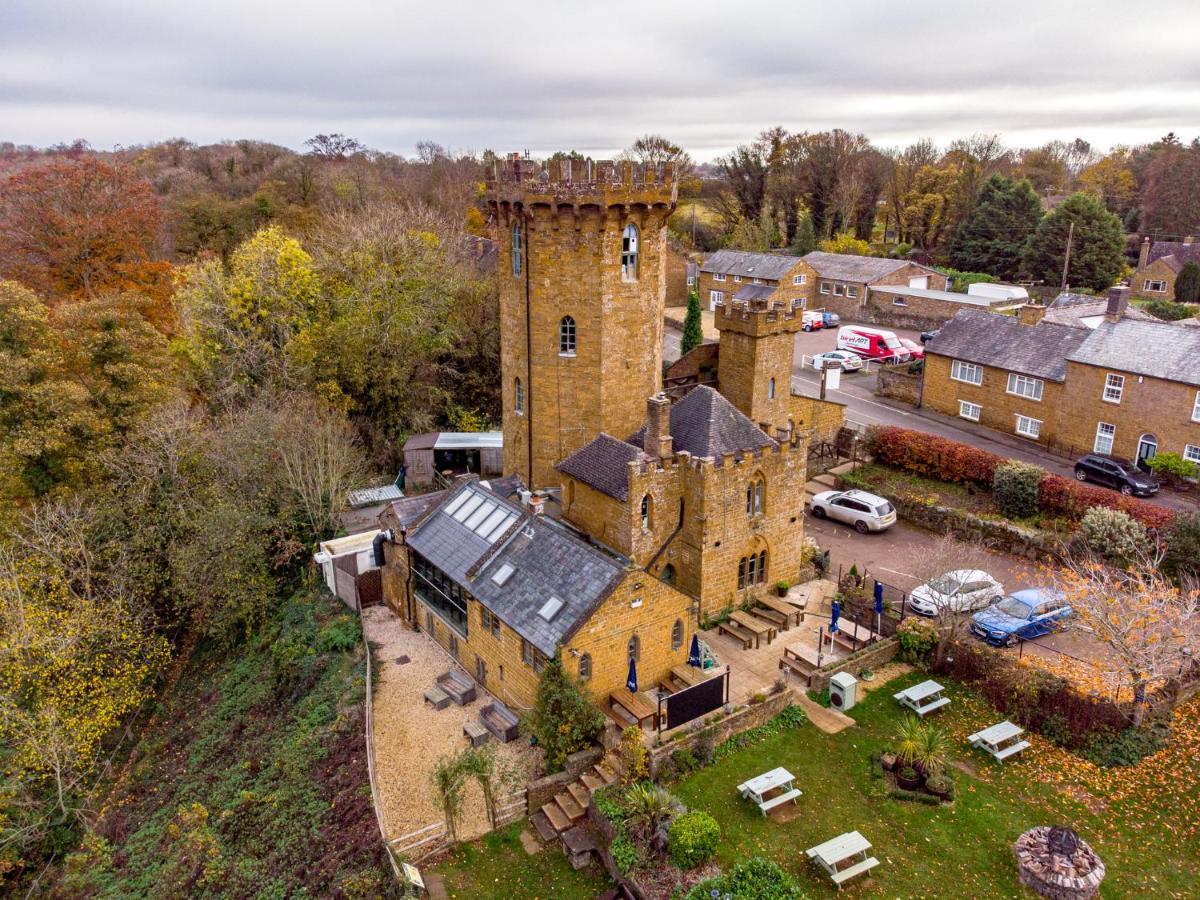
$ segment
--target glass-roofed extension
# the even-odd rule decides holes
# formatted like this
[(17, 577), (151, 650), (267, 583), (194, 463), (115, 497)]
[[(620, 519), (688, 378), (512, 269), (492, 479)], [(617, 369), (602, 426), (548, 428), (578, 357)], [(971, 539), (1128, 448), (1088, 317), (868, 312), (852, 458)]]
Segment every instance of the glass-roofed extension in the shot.
[(449, 576), (418, 553), (413, 553), (413, 591), (425, 604), (438, 612), (446, 622), (464, 637), (467, 637), (467, 603), (471, 599), (470, 594), (453, 581)]

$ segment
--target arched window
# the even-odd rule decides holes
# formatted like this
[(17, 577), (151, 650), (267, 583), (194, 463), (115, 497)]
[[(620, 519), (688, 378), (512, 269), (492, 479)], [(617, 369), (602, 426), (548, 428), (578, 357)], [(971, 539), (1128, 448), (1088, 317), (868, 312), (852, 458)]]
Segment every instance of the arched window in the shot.
[(775, 378), (770, 378), (768, 386), (768, 399), (775, 400), (776, 390), (776, 382)]
[(590, 679), (592, 674), (592, 659), (589, 653), (585, 653), (579, 658), (578, 669), (578, 676), (581, 681), (586, 681)]
[(761, 584), (765, 583), (766, 579), (767, 563), (767, 554), (765, 550), (762, 550), (758, 557), (758, 583)]
[(511, 232), (511, 241), (512, 273), (514, 277), (520, 277), (522, 270), (523, 241), (520, 223), (514, 222)]
[(684, 634), (682, 620), (677, 619), (673, 626), (671, 636), (671, 644), (672, 650), (677, 650), (682, 646)]
[(640, 638), (635, 634), (630, 637), (627, 645), (627, 649), (629, 658), (635, 661), (640, 661)]
[(752, 553), (748, 559), (747, 578), (747, 586), (752, 586), (758, 583), (758, 557)]
[(524, 389), (520, 377), (514, 379), (514, 412), (519, 415), (524, 415)]
[(760, 477), (755, 477), (746, 487), (746, 514), (751, 517), (763, 514), (765, 507), (765, 481)]
[(642, 526), (643, 529), (649, 529), (651, 526), (652, 500), (648, 494), (643, 496), (640, 510)]
[(673, 564), (667, 564), (664, 568), (661, 574), (661, 580), (666, 583), (673, 585), (675, 582), (676, 573)]
[(622, 252), (621, 256), (622, 276), (622, 281), (636, 281), (638, 277), (638, 230), (635, 224), (630, 223), (625, 227), (622, 237)]
[(576, 351), (576, 328), (574, 319), (569, 315), (563, 317), (560, 323), (560, 355), (575, 355)]

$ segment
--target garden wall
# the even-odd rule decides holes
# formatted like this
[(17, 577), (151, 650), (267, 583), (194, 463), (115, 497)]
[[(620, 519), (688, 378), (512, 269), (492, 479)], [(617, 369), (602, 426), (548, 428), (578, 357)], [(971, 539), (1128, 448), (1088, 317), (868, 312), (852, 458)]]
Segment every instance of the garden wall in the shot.
[(899, 643), (896, 637), (881, 640), (847, 658), (841, 659), (814, 672), (809, 678), (809, 688), (821, 694), (828, 688), (831, 677), (840, 672), (847, 672), (855, 676), (864, 669), (877, 669), (893, 659), (899, 651)]
[(875, 391), (876, 395), (905, 402), (915, 407), (919, 407), (922, 401), (923, 387), (923, 376), (918, 374), (909, 374), (901, 369), (885, 367), (881, 367), (877, 372), (877, 379)]
[(960, 540), (973, 540), (981, 542), (990, 548), (1010, 555), (1043, 562), (1053, 563), (1059, 560), (1061, 545), (1056, 535), (997, 519), (986, 519), (960, 509), (929, 504), (901, 496), (891, 498), (900, 516), (914, 525), (939, 534), (950, 533)]
[(569, 755), (566, 760), (566, 767), (563, 771), (542, 777), (528, 784), (526, 788), (526, 798), (529, 811), (536, 811), (549, 802), (569, 784), (578, 779), (579, 775), (590, 768), (603, 757), (603, 747), (595, 746)]
[(671, 754), (676, 750), (686, 748), (694, 752), (700, 734), (711, 734), (712, 746), (718, 746), (731, 736), (765, 724), (781, 711), (792, 704), (794, 698), (791, 690), (786, 688), (766, 698), (762, 703), (753, 704), (734, 711), (720, 720), (693, 731), (687, 731), (688, 726), (681, 726), (686, 737), (669, 741), (650, 750), (649, 769), (652, 777), (657, 777), (662, 766), (670, 761)]

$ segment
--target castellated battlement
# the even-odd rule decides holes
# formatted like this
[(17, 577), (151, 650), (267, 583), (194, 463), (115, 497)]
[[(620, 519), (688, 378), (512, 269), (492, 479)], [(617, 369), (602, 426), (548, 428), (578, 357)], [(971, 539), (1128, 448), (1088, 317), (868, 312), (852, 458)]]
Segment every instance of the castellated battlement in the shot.
[(728, 330), (752, 336), (759, 336), (777, 333), (795, 333), (803, 328), (802, 309), (788, 302), (765, 299), (751, 300), (726, 299), (715, 303), (714, 324), (719, 330)]
[(496, 204), (509, 203), (559, 205), (631, 206), (636, 205), (674, 207), (677, 197), (677, 172), (675, 163), (643, 164), (630, 161), (559, 159), (541, 162), (513, 156), (495, 160), (487, 167), (486, 178), (487, 200)]
[(732, 468), (740, 466), (752, 466), (769, 454), (786, 454), (794, 452), (801, 447), (804, 436), (797, 432), (789, 436), (782, 433), (776, 436), (776, 445), (748, 450), (740, 454), (729, 453), (717, 458), (696, 457), (686, 451), (681, 451), (665, 458), (654, 460), (643, 454), (638, 458), (627, 463), (632, 478), (643, 477), (659, 470), (666, 470), (678, 467), (700, 472), (710, 468)]

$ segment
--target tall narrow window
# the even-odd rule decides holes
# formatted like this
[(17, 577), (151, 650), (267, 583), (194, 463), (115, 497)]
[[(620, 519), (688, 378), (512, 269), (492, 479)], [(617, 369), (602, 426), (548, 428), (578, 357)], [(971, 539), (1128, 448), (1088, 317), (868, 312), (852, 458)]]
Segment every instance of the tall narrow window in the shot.
[(521, 380), (519, 377), (514, 380), (514, 412), (519, 415), (524, 415), (524, 388)]
[(760, 478), (756, 478), (748, 484), (746, 491), (746, 511), (748, 516), (753, 517), (762, 514), (764, 510), (765, 488), (765, 482)]
[(676, 573), (673, 565), (669, 564), (664, 567), (664, 568), (661, 574), (661, 579), (664, 583), (673, 585), (675, 581), (675, 577)]
[(576, 352), (576, 328), (574, 319), (569, 315), (563, 317), (560, 323), (560, 355), (568, 355), (573, 356)]
[(758, 559), (758, 583), (761, 584), (766, 582), (766, 571), (767, 555), (765, 550), (760, 552)]
[(638, 277), (638, 228), (631, 223), (625, 227), (622, 237), (622, 252), (621, 256), (622, 280), (627, 281), (636, 281)]
[(641, 513), (642, 529), (648, 529), (651, 527), (651, 507), (652, 501), (648, 494), (642, 497), (641, 506)]
[(522, 270), (523, 241), (521, 227), (519, 223), (514, 223), (511, 232), (511, 241), (512, 273), (514, 277), (520, 277)]
[(741, 590), (746, 587), (747, 559), (744, 557), (739, 560), (738, 573), (738, 589)]
[(578, 673), (579, 681), (586, 681), (591, 678), (592, 670), (592, 659), (589, 653), (585, 653), (579, 658)]
[(1094, 452), (1101, 454), (1111, 454), (1113, 450), (1115, 435), (1115, 425), (1108, 423), (1098, 422), (1094, 446)]
[(677, 619), (672, 627), (671, 644), (672, 650), (677, 650), (683, 645), (683, 625), (682, 620)]
[(776, 388), (776, 382), (775, 378), (770, 378), (768, 386), (768, 399), (775, 400)]
[(758, 583), (758, 557), (752, 554), (748, 559), (747, 578), (747, 586), (751, 586)]
[(630, 637), (627, 645), (627, 649), (629, 658), (635, 661), (640, 661), (640, 638), (635, 634)]

